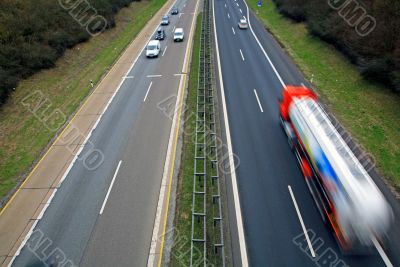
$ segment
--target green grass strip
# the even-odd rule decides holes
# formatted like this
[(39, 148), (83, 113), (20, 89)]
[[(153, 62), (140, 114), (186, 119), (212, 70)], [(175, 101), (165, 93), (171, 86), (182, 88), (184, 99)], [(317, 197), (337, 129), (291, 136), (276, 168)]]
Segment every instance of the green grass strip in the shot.
[(195, 141), (196, 119), (196, 105), (199, 68), (200, 42), (202, 16), (200, 12), (197, 18), (192, 54), (192, 59), (191, 63), (186, 104), (185, 123), (184, 127), (181, 169), (179, 175), (178, 188), (176, 202), (175, 231), (175, 239), (177, 242), (171, 252), (171, 261), (170, 266), (180, 266), (184, 267), (189, 266), (190, 260), (191, 235), (192, 213), (193, 180), (194, 170)]

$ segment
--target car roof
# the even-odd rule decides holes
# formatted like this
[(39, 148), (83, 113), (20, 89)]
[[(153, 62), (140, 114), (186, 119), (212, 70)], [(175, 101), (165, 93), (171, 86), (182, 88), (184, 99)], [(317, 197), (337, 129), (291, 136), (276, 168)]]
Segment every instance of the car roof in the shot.
[(150, 45), (158, 45), (160, 42), (157, 40), (152, 40), (147, 44)]
[(240, 18), (240, 22), (246, 22), (246, 19), (242, 18), (241, 20)]
[(183, 28), (176, 28), (175, 31), (175, 33), (183, 32)]

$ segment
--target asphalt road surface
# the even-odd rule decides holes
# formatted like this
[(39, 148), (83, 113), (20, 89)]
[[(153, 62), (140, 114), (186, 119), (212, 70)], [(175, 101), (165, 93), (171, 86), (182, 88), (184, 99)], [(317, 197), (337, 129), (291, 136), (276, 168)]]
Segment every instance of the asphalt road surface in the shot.
[[(278, 99), (281, 95), (283, 84), (308, 84), (292, 61), (288, 58), (278, 44), (251, 12), (249, 18), (255, 35), (259, 40), (259, 44), (250, 29), (240, 30), (237, 24), (242, 16), (248, 17), (246, 4), (241, 0), (214, 0), (216, 28), (224, 88), (231, 135), (233, 152), (241, 161), (236, 171), (248, 258), (250, 266), (360, 266), (390, 266), (378, 252), (368, 256), (343, 256), (329, 229), (323, 222), (304, 180), (296, 159), (287, 142), (286, 137), (280, 127), (279, 120)], [(398, 226), (392, 230), (390, 242), (384, 252), (394, 266), (399, 266), (399, 240), (400, 234)], [(399, 209), (397, 203), (375, 173), (370, 174), (387, 196), (394, 209), (397, 226), (399, 221)], [(235, 231), (232, 231), (232, 243), (235, 267), (241, 265)], [(313, 245), (315, 258), (308, 247), (300, 220), (302, 220)], [(270, 64), (259, 45), (261, 45), (271, 60)], [(298, 213), (295, 207), (295, 202), (298, 207)], [(231, 230), (236, 222), (232, 222)]]
[[(156, 105), (172, 96), (177, 95), (188, 38), (177, 44), (173, 42), (173, 28), (182, 27), (188, 37), (195, 9), (196, 0), (177, 0), (176, 5), (182, 14), (170, 16), (171, 22), (169, 26), (163, 26), (166, 32), (166, 40), (161, 41), (162, 50), (158, 58), (147, 59), (143, 51), (131, 70), (122, 80), (122, 85), (89, 140), (94, 146), (104, 154), (104, 161), (99, 168), (93, 171), (88, 170), (81, 161), (77, 160), (40, 221), (37, 225), (34, 232), (15, 260), (12, 266), (43, 266), (61, 254), (73, 264), (83, 266), (146, 266), (148, 257), (158, 199), (172, 121)], [(89, 149), (85, 147), (82, 154)], [(42, 261), (50, 256), (49, 260)], [(171, 104), (175, 103), (175, 97)]]

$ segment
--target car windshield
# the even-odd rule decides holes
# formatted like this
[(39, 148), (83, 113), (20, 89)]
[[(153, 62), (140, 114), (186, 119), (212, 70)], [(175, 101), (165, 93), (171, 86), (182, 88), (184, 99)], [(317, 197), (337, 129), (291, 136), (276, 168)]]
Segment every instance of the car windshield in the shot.
[(163, 20), (168, 20), (168, 18), (169, 17), (165, 16), (164, 15)]
[(162, 30), (158, 30), (157, 33), (160, 34), (162, 33)]
[(181, 36), (183, 34), (180, 32), (176, 32), (175, 35), (177, 36)]
[(146, 48), (149, 50), (155, 50), (156, 48), (156, 46), (154, 45), (150, 45)]

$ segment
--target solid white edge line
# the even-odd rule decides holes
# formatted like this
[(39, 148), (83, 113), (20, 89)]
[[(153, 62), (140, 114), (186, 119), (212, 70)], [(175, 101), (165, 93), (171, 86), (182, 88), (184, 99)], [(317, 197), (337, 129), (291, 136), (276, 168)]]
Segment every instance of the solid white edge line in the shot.
[(50, 205), (50, 203), (46, 203), (45, 202), (44, 207), (40, 213), (39, 214), (37, 218), (35, 219), (37, 220), (41, 220), (44, 214), (44, 213), (49, 205)]
[(115, 180), (121, 165), (122, 161), (120, 160), (116, 169), (113, 177), (108, 190), (104, 200), (101, 208), (99, 213), (101, 216), (103, 212), (111, 191)]
[(301, 225), (303, 231), (306, 237), (307, 243), (311, 253), (312, 257), (315, 258), (315, 252), (313, 248), (309, 237), (303, 220), (296, 200), (293, 192), (290, 185), (288, 185), (288, 189), (292, 199), (297, 215)]
[(8, 265), (8, 267), (11, 267), (12, 263), (13, 263), (17, 255), (18, 257), (22, 249), (25, 245), (29, 239), (32, 234), (34, 229), (39, 221), (40, 220), (34, 220), (34, 222), (24, 239), (21, 244), (21, 245), (16, 252), (14, 256)]
[(232, 31), (235, 36), (235, 31), (233, 27), (232, 26)]
[[(123, 77), (134, 77), (128, 75), (132, 70), (135, 65), (142, 54), (148, 43), (152, 37), (155, 33), (159, 26), (157, 25), (154, 29), (152, 33), (145, 44), (142, 48), (132, 64), (126, 73)], [(38, 220), (35, 220), (35, 222), (28, 233), (25, 237), (23, 242), (22, 242), (14, 256), (12, 258), (8, 266), (10, 267), (13, 263), (28, 240), (30, 236), (37, 224)], [(62, 183), (68, 175), (73, 166), (80, 154), (83, 149), (84, 145), (81, 145), (81, 147), (74, 157), (66, 171), (64, 172), (63, 176), (58, 185), (59, 188)], [(119, 91), (125, 79), (123, 78), (119, 85), (118, 85), (116, 90), (104, 109), (100, 116), (99, 120), (106, 111), (114, 98)], [(45, 205), (43, 213), (45, 212), (50, 205)], [(171, 5), (168, 14), (172, 8), (177, 0)], [(88, 135), (90, 137), (91, 133), (92, 133), (94, 129), (93, 127)], [(52, 198), (53, 198), (58, 190), (53, 193)], [(122, 52), (125, 53), (126, 51)], [(88, 140), (88, 138), (85, 139)], [(86, 144), (86, 142), (83, 143)]]
[(83, 147), (81, 144), (80, 147), (78, 151), (78, 153), (76, 153), (73, 159), (67, 169), (64, 173), (57, 186), (59, 189), (61, 186), (61, 185), (68, 175), (70, 171), (75, 163), (79, 155), (83, 148)]
[(147, 97), (153, 83), (153, 81), (151, 81), (148, 88), (144, 98), (143, 101), (144, 103), (146, 101)]
[[(168, 187), (167, 180), (169, 174), (168, 169), (170, 165), (169, 161), (171, 156), (173, 137), (174, 139), (174, 131), (172, 130), (176, 128), (178, 117), (182, 114), (177, 114), (180, 108), (179, 105), (183, 105), (183, 103), (178, 103), (182, 97), (186, 88), (183, 88), (183, 84), (182, 86), (185, 73), (179, 74), (174, 74), (174, 76), (180, 76), (180, 80), (177, 98), (174, 111), (174, 115), (172, 123), (168, 145), (167, 150), (167, 154), (166, 159), (164, 165), (163, 174), (158, 202), (156, 212), (152, 236), (147, 264), (147, 267), (153, 267), (156, 253), (156, 249), (157, 241), (159, 238), (158, 234), (160, 230), (161, 214), (162, 214), (161, 210), (164, 204), (164, 194)], [(188, 40), (186, 50), (188, 50), (190, 39), (193, 43), (194, 28), (196, 16), (193, 16)], [(192, 53), (185, 52), (184, 64), (182, 68), (182, 72), (188, 71), (184, 69), (186, 62)], [(197, 1), (194, 14), (196, 14), (199, 6), (200, 0)], [(165, 235), (164, 231), (161, 235)], [(180, 129), (176, 129), (178, 131)], [(169, 203), (166, 204), (169, 205)]]
[(162, 58), (163, 57), (168, 47), (169, 46), (166, 46), (162, 54)]
[(258, 103), (260, 109), (263, 114), (263, 109), (259, 99), (258, 95), (256, 91), (256, 89), (254, 89), (254, 93)]
[(373, 238), (371, 239), (374, 245), (381, 257), (387, 267), (393, 267), (393, 265), (390, 261), (388, 257), (385, 253), (382, 247), (378, 241), (377, 241), (375, 237), (371, 237)]
[(55, 188), (54, 187), (53, 192), (49, 198), (46, 202), (45, 204), (49, 204), (52, 203), (52, 200), (57, 192), (57, 190), (59, 189)]
[[(169, 172), (168, 171), (170, 164), (172, 149), (173, 148), (172, 144), (174, 136), (174, 130), (176, 126), (178, 116), (177, 116), (175, 111), (172, 123), (171, 128), (167, 150), (166, 159), (164, 164), (163, 173), (160, 192), (157, 207), (152, 236), (147, 265), (147, 267), (151, 267), (154, 266), (154, 262), (156, 253), (157, 243), (160, 237), (159, 235), (161, 220), (162, 211), (164, 204), (164, 200), (167, 188), (168, 188), (168, 180), (167, 182)], [(179, 110), (179, 97), (182, 92), (180, 90), (177, 97), (174, 111)], [(181, 76), (180, 78), (179, 89), (182, 86), (183, 76)]]
[(255, 39), (262, 51), (272, 68), (275, 74), (279, 80), (282, 86), (285, 87), (285, 84), (282, 79), (275, 67), (265, 50), (263, 46), (261, 44), (258, 38), (254, 32), (251, 25), (250, 17), (249, 12), (249, 8), (247, 4), (246, 0), (243, 0), (244, 4), (246, 5), (247, 11), (247, 15), (249, 27)]
[(243, 54), (241, 49), (239, 49), (241, 56), (243, 61), (245, 61)]
[(240, 250), (241, 261), (241, 266), (245, 267), (249, 267), (248, 260), (247, 251), (245, 238), (243, 224), (242, 215), (238, 190), (237, 180), (236, 173), (234, 167), (233, 153), (230, 132), (229, 123), (226, 104), (225, 98), (224, 87), (222, 76), (220, 57), (219, 52), (217, 32), (216, 28), (215, 13), (215, 1), (213, 0), (212, 8), (213, 10), (213, 20), (215, 40), (217, 64), (218, 68), (219, 82), (221, 93), (222, 104), (223, 108), (223, 112), (225, 124), (225, 128), (228, 150), (229, 162), (231, 175), (233, 195), (234, 199), (235, 213), (236, 217), (239, 242)]
[[(196, 18), (195, 14), (197, 13), (197, 9), (198, 9), (199, 2), (197, 2), (195, 7), (195, 11), (191, 13), (193, 15), (192, 22), (189, 35), (189, 41), (191, 37), (192, 39), (194, 34), (193, 29), (193, 25), (195, 24), (194, 22)], [(186, 47), (184, 59), (182, 67), (181, 73), (184, 73), (188, 71), (189, 70), (185, 70), (185, 65), (186, 67), (187, 60), (189, 60), (190, 56), (187, 56), (188, 53), (187, 52), (189, 46), (189, 42), (187, 42)]]

